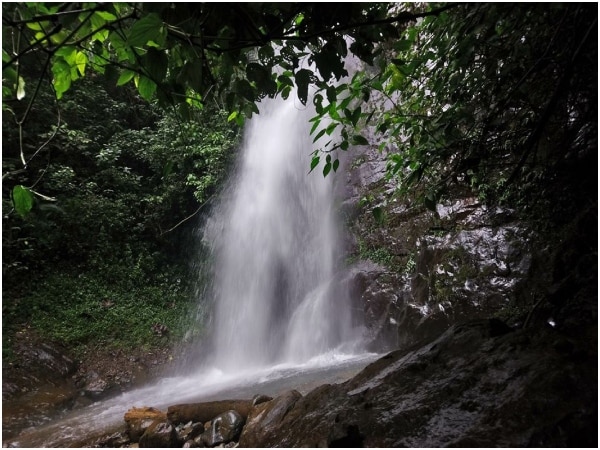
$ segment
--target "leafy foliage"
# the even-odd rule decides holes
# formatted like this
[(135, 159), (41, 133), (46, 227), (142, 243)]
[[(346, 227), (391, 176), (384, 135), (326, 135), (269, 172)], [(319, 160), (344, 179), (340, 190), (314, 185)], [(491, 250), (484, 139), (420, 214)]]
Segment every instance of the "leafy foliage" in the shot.
[[(192, 281), (185, 261), (186, 237), (200, 210), (207, 207), (218, 185), (224, 178), (237, 141), (237, 130), (226, 123), (226, 113), (207, 108), (191, 122), (182, 122), (174, 115), (161, 115), (152, 107), (144, 103), (128, 88), (113, 90), (92, 77), (81, 81), (64, 95), (60, 112), (62, 123), (59, 131), (53, 132), (53, 102), (47, 102), (45, 108), (32, 111), (38, 140), (54, 133), (53, 140), (29, 163), (27, 173), (16, 173), (11, 169), (19, 165), (18, 136), (11, 132), (13, 128), (10, 120), (5, 121), (3, 165), (5, 169), (4, 190), (14, 197), (6, 195), (3, 206), (3, 274), (5, 278), (3, 316), (12, 328), (26, 322), (68, 345), (84, 345), (91, 340), (104, 340), (116, 345), (164, 342), (152, 334), (150, 322), (166, 325), (174, 340), (183, 333), (182, 316), (193, 317)], [(47, 194), (34, 198), (30, 190), (14, 184), (15, 177)], [(30, 134), (25, 142), (25, 153), (35, 141), (37, 137)], [(40, 99), (52, 93), (40, 90)]]
[(343, 60), (348, 52), (348, 40), (353, 54), (370, 64), (379, 50), (373, 44), (398, 35), (398, 23), (405, 23), (430, 12), (410, 13), (405, 11), (390, 15), (391, 5), (386, 3), (356, 3), (341, 5), (330, 3), (232, 3), (222, 4), (192, 3), (96, 3), (74, 4), (17, 3), (3, 6), (3, 25), (15, 37), (3, 47), (3, 69), (7, 71), (7, 81), (3, 86), (6, 99), (19, 93), (20, 67), (26, 63), (29, 56), (38, 55), (51, 70), (53, 86), (59, 99), (88, 70), (98, 71), (121, 86), (133, 82), (143, 98), (150, 99), (155, 95), (163, 105), (175, 104), (186, 114), (188, 107), (204, 104), (211, 98), (219, 98), (227, 104), (227, 109), (249, 115), (258, 111), (253, 103), (264, 97), (278, 94), (287, 97), (295, 85), (300, 101), (307, 103), (309, 86), (316, 84), (324, 88), (331, 79), (347, 75)]
[[(380, 150), (390, 152), (388, 175), (399, 177), (401, 192), (407, 193), (417, 185), (423, 185), (421, 199), (431, 210), (454, 184), (475, 189), (487, 202), (502, 201), (518, 195), (524, 184), (514, 184), (519, 179), (538, 193), (543, 183), (552, 183), (567, 161), (578, 165), (577, 159), (594, 147), (597, 107), (597, 42), (597, 7), (588, 5), (504, 5), (483, 3), (475, 5), (463, 5), (420, 20), (405, 29), (399, 39), (386, 42), (382, 47), (385, 51), (375, 60), (374, 66), (355, 74), (350, 81), (321, 96), (316, 123), (327, 117), (341, 130), (341, 141), (332, 144), (326, 151), (345, 150), (349, 145), (366, 143), (360, 135), (353, 136), (357, 127), (371, 126), (375, 131)], [(317, 138), (324, 132), (313, 129)]]

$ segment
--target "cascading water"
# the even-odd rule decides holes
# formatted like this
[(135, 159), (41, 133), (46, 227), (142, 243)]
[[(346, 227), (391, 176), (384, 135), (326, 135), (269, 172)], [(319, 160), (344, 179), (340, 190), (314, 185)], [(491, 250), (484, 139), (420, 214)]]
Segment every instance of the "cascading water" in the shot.
[(353, 327), (347, 293), (334, 278), (340, 257), (338, 232), (334, 208), (333, 175), (324, 178), (318, 171), (308, 174), (313, 144), (309, 132), (310, 111), (299, 108), (291, 101), (270, 100), (261, 104), (260, 114), (251, 120), (246, 131), (241, 165), (226, 199), (206, 229), (205, 240), (213, 244), (217, 258), (215, 276), (214, 365), (224, 371), (264, 366), (278, 362), (301, 362), (356, 342), (360, 337), (360, 330)]

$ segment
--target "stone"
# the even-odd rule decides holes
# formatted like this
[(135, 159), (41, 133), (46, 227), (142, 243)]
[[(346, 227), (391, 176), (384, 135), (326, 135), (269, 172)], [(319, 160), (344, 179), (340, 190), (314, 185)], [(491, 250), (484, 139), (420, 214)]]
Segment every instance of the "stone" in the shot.
[(178, 447), (181, 445), (174, 426), (168, 421), (158, 419), (153, 422), (146, 430), (139, 440), (139, 444), (140, 448), (167, 448)]
[(93, 371), (90, 371), (86, 376), (86, 383), (82, 391), (84, 395), (88, 398), (92, 400), (99, 400), (106, 397), (111, 394), (115, 386), (110, 383)]
[(254, 396), (252, 400), (252, 406), (256, 406), (262, 403), (264, 403), (273, 399), (272, 397), (265, 395), (258, 394)]
[(238, 440), (245, 422), (245, 419), (237, 412), (233, 410), (229, 410), (219, 415), (212, 420), (212, 426), (210, 430), (204, 433), (203, 442), (209, 447), (213, 447), (222, 444), (226, 444)]
[(259, 447), (265, 436), (277, 428), (294, 405), (302, 396), (297, 390), (291, 390), (270, 401), (258, 405), (250, 412), (240, 437), (239, 444), (242, 447)]
[(204, 432), (205, 428), (203, 423), (196, 423), (188, 422), (186, 425), (176, 428), (181, 441), (184, 442), (191, 440), (193, 440)]

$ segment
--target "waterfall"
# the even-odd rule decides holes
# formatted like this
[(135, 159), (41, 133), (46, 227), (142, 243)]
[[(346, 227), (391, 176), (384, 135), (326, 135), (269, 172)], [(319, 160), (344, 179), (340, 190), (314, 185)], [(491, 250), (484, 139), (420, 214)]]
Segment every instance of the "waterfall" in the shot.
[(321, 384), (342, 382), (377, 356), (360, 347), (364, 328), (353, 325), (349, 294), (340, 265), (344, 255), (340, 248), (339, 228), (336, 220), (334, 174), (324, 178), (318, 169), (308, 175), (313, 144), (309, 132), (309, 119), (314, 113), (282, 100), (269, 100), (261, 104), (260, 113), (247, 123), (240, 163), (212, 216), (204, 228), (203, 239), (211, 248), (215, 259), (213, 287), (204, 295), (213, 299), (212, 340), (202, 340), (200, 345), (213, 351), (202, 356), (199, 367), (187, 367), (191, 372), (162, 377), (153, 383), (74, 411), (66, 417), (23, 433), (15, 441), (14, 445), (28, 448), (72, 446), (74, 438), (93, 432), (107, 432), (123, 422), (123, 413), (133, 406), (149, 405), (164, 410), (173, 404), (233, 398), (250, 398), (258, 393), (275, 396), (291, 388), (306, 392)]
[(212, 246), (216, 258), (214, 275), (213, 364), (224, 371), (263, 367), (281, 362), (303, 362), (351, 344), (360, 339), (361, 330), (353, 327), (348, 293), (339, 279), (338, 267), (341, 257), (338, 226), (334, 206), (334, 173), (324, 178), (319, 169), (309, 174), (310, 160), (314, 147), (309, 131), (311, 111), (292, 102), (277, 99), (263, 101), (260, 106), (260, 113), (247, 122), (240, 164), (222, 201), (206, 228), (203, 239)]

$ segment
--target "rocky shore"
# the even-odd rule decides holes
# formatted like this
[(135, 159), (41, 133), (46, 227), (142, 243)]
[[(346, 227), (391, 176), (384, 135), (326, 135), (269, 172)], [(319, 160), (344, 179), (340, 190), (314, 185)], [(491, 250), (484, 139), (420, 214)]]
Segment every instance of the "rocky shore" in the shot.
[[(258, 395), (251, 399), (172, 405), (164, 412), (151, 407), (133, 408), (125, 413), (122, 429), (86, 444), (95, 447), (185, 447), (569, 447), (597, 447), (597, 349), (573, 336), (567, 326), (558, 327), (514, 329), (496, 319), (474, 321), (452, 327), (435, 340), (411, 349), (394, 351), (370, 365), (352, 379), (340, 384), (323, 385), (304, 395), (293, 389), (274, 398)], [(588, 322), (589, 338), (593, 337), (594, 326)]]

